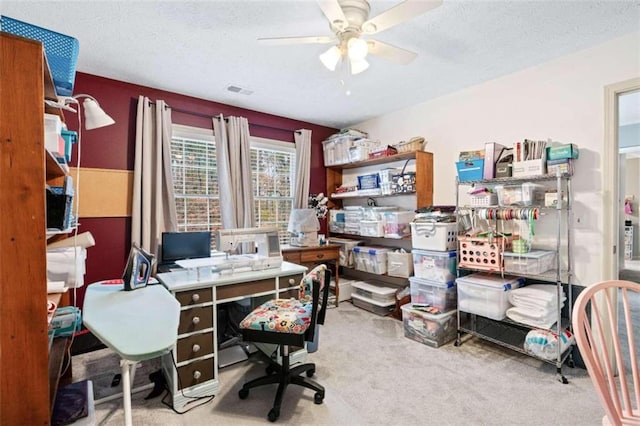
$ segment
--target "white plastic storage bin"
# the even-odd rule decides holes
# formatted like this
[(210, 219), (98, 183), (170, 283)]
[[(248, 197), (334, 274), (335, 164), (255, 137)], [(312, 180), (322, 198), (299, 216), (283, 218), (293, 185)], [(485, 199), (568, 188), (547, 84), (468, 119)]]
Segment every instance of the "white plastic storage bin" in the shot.
[(380, 302), (360, 295), (352, 292), (352, 303), (358, 307), (379, 315), (383, 316), (387, 315), (393, 311), (395, 307), (395, 301), (391, 302)]
[(355, 240), (340, 238), (329, 238), (328, 242), (332, 244), (340, 244), (339, 255), (339, 263), (341, 266), (354, 267), (354, 256), (352, 250), (355, 247), (363, 243), (363, 241), (359, 240)]
[(456, 276), (456, 266), (457, 260), (456, 251), (449, 251), (441, 252), (437, 251), (417, 250), (412, 250), (414, 269), (414, 275), (419, 278), (446, 283), (454, 280)]
[(358, 246), (353, 248), (355, 263), (355, 269), (376, 274), (385, 274), (387, 271), (387, 254), (391, 249), (380, 247)]
[(507, 309), (511, 306), (508, 300), (508, 293), (511, 289), (520, 287), (524, 281), (522, 278), (505, 276), (504, 278), (496, 275), (477, 273), (456, 279), (458, 294), (458, 309), (461, 311), (479, 315), (496, 320), (501, 320), (505, 318)]
[(384, 212), (384, 237), (389, 238), (402, 238), (411, 234), (411, 229), (410, 224), (416, 214), (412, 211), (400, 211), (396, 212)]
[(401, 277), (406, 278), (410, 277), (413, 273), (413, 257), (411, 253), (393, 252), (387, 252), (387, 275), (397, 277)]
[(544, 185), (529, 182), (518, 185), (499, 185), (495, 187), (498, 197), (499, 206), (504, 206), (519, 205), (523, 206), (540, 205), (544, 205), (545, 189)]
[[(339, 295), (338, 302), (342, 302), (345, 301), (350, 300), (353, 292), (353, 280), (345, 279), (347, 278), (340, 277), (339, 282)], [(331, 289), (335, 290), (335, 280), (332, 279), (330, 285)]]
[(419, 304), (427, 304), (437, 309), (441, 312), (446, 312), (456, 308), (457, 293), (454, 280), (445, 283), (432, 281), (414, 277), (409, 277), (410, 282), (411, 302)]
[(385, 303), (395, 303), (395, 297), (396, 289), (387, 287), (378, 286), (362, 281), (356, 281), (352, 283), (353, 291), (352, 293), (366, 298), (371, 299), (377, 302)]
[(527, 274), (532, 275), (541, 274), (554, 268), (555, 252), (551, 251), (535, 250), (529, 252), (523, 253), (503, 252), (504, 266), (505, 272), (519, 274)]
[(455, 250), (457, 247), (457, 236), (458, 230), (456, 222), (443, 223), (431, 222), (422, 222), (413, 222), (410, 224), (411, 228), (412, 246), (415, 249), (443, 251)]
[(455, 339), (457, 331), (455, 310), (439, 314), (432, 314), (414, 309), (412, 304), (406, 304), (401, 307), (402, 312), (404, 335), (408, 338), (435, 348), (439, 347)]

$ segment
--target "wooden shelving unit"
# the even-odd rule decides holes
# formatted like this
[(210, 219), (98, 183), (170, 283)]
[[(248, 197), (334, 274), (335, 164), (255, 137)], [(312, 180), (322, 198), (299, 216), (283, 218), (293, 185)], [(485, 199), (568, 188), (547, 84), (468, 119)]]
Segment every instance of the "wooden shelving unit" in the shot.
[[(412, 203), (414, 209), (433, 205), (433, 153), (420, 151), (412, 151), (391, 156), (340, 165), (328, 166), (326, 170), (326, 190), (330, 194), (343, 183), (343, 171), (371, 166), (378, 166), (407, 163), (415, 160), (416, 184), (416, 191), (412, 193), (402, 193), (386, 195), (343, 195), (330, 198), (336, 209), (342, 208), (344, 200), (357, 199), (361, 202), (365, 199), (370, 198), (374, 199), (383, 198), (388, 201), (393, 198), (415, 197), (415, 203)], [(407, 278), (392, 277), (385, 274), (379, 275), (357, 270), (352, 268), (342, 267), (342, 274), (347, 277), (369, 281), (374, 281), (395, 287), (404, 287), (409, 284)], [(400, 246), (410, 251), (411, 238), (407, 237), (399, 239), (392, 238), (374, 237), (340, 233), (329, 233), (329, 236), (365, 241), (366, 245), (373, 244), (381, 246), (394, 247)]]
[[(53, 356), (49, 358), (47, 308), (45, 183), (53, 184), (64, 176), (64, 171), (46, 152), (44, 144), (44, 98), (56, 98), (41, 42), (0, 32), (0, 79), (2, 86), (0, 93), (0, 189), (3, 199), (0, 215), (0, 343), (2, 350), (0, 365), (0, 424), (49, 425), (56, 385), (52, 386), (50, 377), (59, 375), (61, 361), (56, 372), (50, 370), (50, 364), (56, 364)], [(61, 114), (56, 108), (47, 108), (47, 112)]]

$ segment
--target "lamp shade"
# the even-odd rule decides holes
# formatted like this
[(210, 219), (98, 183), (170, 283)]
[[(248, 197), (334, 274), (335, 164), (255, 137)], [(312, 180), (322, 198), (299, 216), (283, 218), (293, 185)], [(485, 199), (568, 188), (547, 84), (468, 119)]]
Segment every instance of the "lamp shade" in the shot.
[(350, 59), (351, 73), (351, 74), (355, 75), (360, 73), (364, 71), (369, 67), (369, 63), (364, 59)]
[(316, 215), (316, 209), (292, 209), (287, 230), (292, 233), (300, 233), (317, 232), (320, 228), (320, 224)]
[(342, 54), (340, 48), (336, 46), (333, 46), (319, 56), (320, 60), (324, 65), (327, 68), (332, 71), (335, 71), (337, 65), (341, 58)]
[(83, 102), (85, 127), (88, 130), (99, 128), (111, 125), (116, 122), (107, 114), (103, 110), (96, 101), (90, 98), (86, 98)]

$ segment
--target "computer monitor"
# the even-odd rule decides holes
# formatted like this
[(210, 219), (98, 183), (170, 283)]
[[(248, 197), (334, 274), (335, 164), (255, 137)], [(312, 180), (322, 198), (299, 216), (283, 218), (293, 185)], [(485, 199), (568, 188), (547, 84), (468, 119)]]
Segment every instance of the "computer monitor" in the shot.
[(186, 232), (164, 232), (162, 235), (162, 248), (161, 253), (162, 263), (171, 263), (178, 260), (211, 257), (211, 232), (207, 231), (188, 231)]

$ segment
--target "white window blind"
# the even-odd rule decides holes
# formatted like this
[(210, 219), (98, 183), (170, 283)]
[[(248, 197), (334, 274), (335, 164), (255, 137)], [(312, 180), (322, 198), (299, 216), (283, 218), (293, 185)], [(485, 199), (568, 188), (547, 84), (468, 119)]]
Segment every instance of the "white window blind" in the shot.
[[(178, 231), (197, 231), (202, 230), (215, 231), (221, 227), (220, 207), (215, 140), (210, 130), (174, 125), (171, 147), (172, 167), (178, 225)], [(292, 208), (295, 177), (295, 150), (293, 144), (284, 142), (252, 137), (251, 148), (252, 181), (254, 190), (256, 227), (276, 226), (279, 230), (281, 244), (289, 243), (289, 234), (286, 230), (290, 213)]]

